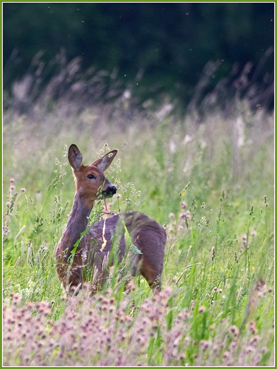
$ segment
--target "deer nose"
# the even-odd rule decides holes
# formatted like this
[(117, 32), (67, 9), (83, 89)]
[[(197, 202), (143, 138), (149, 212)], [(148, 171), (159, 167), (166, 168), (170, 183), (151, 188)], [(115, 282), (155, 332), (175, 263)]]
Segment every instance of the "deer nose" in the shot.
[(102, 193), (104, 196), (110, 195), (114, 195), (116, 193), (117, 189), (114, 185), (110, 185), (112, 186), (108, 186), (103, 192), (102, 190)]

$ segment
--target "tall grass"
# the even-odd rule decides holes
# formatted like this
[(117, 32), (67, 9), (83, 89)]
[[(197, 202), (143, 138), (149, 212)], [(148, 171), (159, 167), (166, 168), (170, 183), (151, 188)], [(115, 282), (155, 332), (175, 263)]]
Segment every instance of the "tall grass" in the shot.
[[(232, 113), (216, 112), (202, 116), (202, 124), (196, 123), (197, 117), (193, 113), (182, 119), (159, 111), (146, 117), (136, 113), (126, 115), (122, 106), (112, 112), (99, 104), (69, 116), (61, 105), (50, 111), (37, 106), (29, 115), (18, 115), (9, 110), (4, 114), (3, 238), (4, 365), (53, 365), (57, 366), (104, 365), (208, 365), (274, 365), (274, 295), (274, 237), (273, 116), (260, 109), (255, 114), (250, 110), (246, 101), (238, 101), (234, 106)], [(120, 150), (116, 160), (106, 175), (118, 187), (118, 195), (110, 200), (110, 208), (115, 212), (131, 208), (141, 211), (152, 217), (165, 227), (168, 237), (164, 267), (162, 292), (155, 297), (143, 278), (137, 277), (126, 286), (117, 277), (116, 284), (112, 273), (103, 290), (92, 297), (84, 290), (75, 298), (65, 299), (56, 274), (54, 251), (67, 219), (74, 197), (74, 183), (67, 159), (67, 147), (74, 142), (82, 151), (85, 165), (90, 163), (108, 147)]]

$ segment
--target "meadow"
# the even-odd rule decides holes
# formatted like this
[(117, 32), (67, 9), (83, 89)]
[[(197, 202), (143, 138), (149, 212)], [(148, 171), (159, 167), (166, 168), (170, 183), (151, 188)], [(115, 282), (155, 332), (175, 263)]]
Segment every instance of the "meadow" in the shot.
[[(26, 114), (7, 109), (4, 114), (3, 137), (3, 277), (2, 289), (4, 314), (3, 321), (3, 365), (10, 366), (274, 366), (274, 116), (260, 108), (253, 112), (246, 101), (237, 100), (229, 111), (219, 110), (204, 114), (199, 118), (195, 111), (181, 118), (170, 113), (167, 105), (146, 115), (128, 110), (128, 100), (114, 106), (100, 104), (75, 111), (62, 103), (52, 107), (36, 106)], [(108, 201), (111, 211), (140, 210), (164, 226), (168, 236), (162, 281), (162, 291), (155, 296), (143, 278), (138, 276), (129, 281), (123, 268), (114, 268), (102, 291), (91, 296), (85, 289), (76, 296), (66, 298), (56, 274), (55, 261), (55, 249), (60, 238), (73, 202), (75, 187), (71, 169), (67, 159), (67, 149), (74, 142), (82, 151), (84, 163), (88, 164), (110, 149), (118, 149), (118, 154), (107, 173), (107, 178), (117, 186), (117, 195)], [(93, 210), (99, 213), (104, 205), (100, 200)]]

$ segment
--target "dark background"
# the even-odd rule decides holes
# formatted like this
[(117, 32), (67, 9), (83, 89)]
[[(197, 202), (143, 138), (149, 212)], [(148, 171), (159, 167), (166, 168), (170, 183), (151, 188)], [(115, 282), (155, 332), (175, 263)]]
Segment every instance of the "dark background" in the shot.
[[(249, 85), (256, 85), (252, 93), (260, 95), (260, 103), (272, 108), (273, 100), (273, 76), (274, 60), (273, 56), (274, 36), (274, 3), (268, 3), (112, 3), (22, 4), (4, 3), (3, 8), (3, 42), (4, 89), (10, 93), (12, 84), (28, 73), (41, 76), (40, 89), (72, 59), (78, 56), (78, 72), (74, 78), (84, 79), (100, 71), (108, 71), (108, 86), (114, 81), (119, 81), (122, 93), (127, 86), (140, 104), (148, 99), (169, 96), (169, 99), (185, 105), (189, 103), (195, 93), (196, 86), (206, 73), (210, 78), (201, 91), (202, 97), (217, 86), (222, 79), (228, 77), (224, 89), (234, 93), (239, 90), (241, 95), (249, 93)], [(109, 87), (101, 94), (101, 98), (107, 98)], [(240, 83), (243, 76), (247, 79), (245, 85)], [(210, 62), (210, 70), (204, 68)]]

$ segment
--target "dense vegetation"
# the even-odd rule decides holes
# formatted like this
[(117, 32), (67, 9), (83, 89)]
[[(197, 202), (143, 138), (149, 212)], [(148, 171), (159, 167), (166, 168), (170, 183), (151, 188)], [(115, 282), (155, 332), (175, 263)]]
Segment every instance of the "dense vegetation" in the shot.
[[(100, 104), (74, 112), (70, 103), (61, 101), (50, 109), (42, 105), (33, 105), (26, 115), (8, 109), (4, 116), (4, 220), (3, 267), (4, 329), (4, 365), (63, 365), (67, 366), (100, 365), (236, 365), (273, 365), (274, 357), (274, 260), (274, 256), (273, 116), (262, 109), (252, 112), (247, 101), (237, 100), (229, 110), (208, 113), (201, 117), (201, 125), (195, 110), (183, 119), (170, 114), (166, 106), (148, 116), (126, 109), (128, 98), (113, 106)], [(154, 218), (165, 227), (168, 236), (161, 294), (154, 296), (143, 278), (137, 277), (126, 285), (123, 269), (114, 269), (102, 292), (90, 297), (85, 290), (75, 297), (65, 299), (55, 271), (55, 248), (67, 221), (74, 194), (74, 184), (70, 167), (67, 161), (67, 148), (72, 143), (76, 143), (83, 153), (85, 165), (109, 148), (120, 150), (118, 155), (108, 172), (108, 178), (117, 184), (119, 195), (110, 200), (110, 206), (113, 211), (137, 209)], [(100, 202), (97, 211), (104, 205)]]
[[(226, 82), (229, 95), (240, 94), (258, 97), (258, 101), (253, 101), (253, 106), (259, 105), (273, 107), (273, 89), (274, 3), (247, 3), (150, 3), (146, 4), (110, 3), (75, 3), (71, 4), (39, 3), (3, 3), (3, 34), (4, 88), (12, 95), (14, 82), (31, 73), (36, 73), (39, 91), (49, 83), (50, 79), (65, 68), (65, 62), (76, 60), (70, 72), (78, 70), (81, 82), (91, 80), (100, 70), (110, 84), (118, 79), (121, 95), (127, 88), (141, 105), (154, 95), (162, 100), (166, 97), (184, 109), (193, 96), (195, 86), (206, 71), (209, 79), (199, 97), (201, 101), (206, 93), (214, 89), (223, 78), (228, 78)], [(110, 99), (109, 90), (103, 88), (101, 99)], [(247, 83), (251, 82), (252, 90), (246, 91), (245, 78)]]

